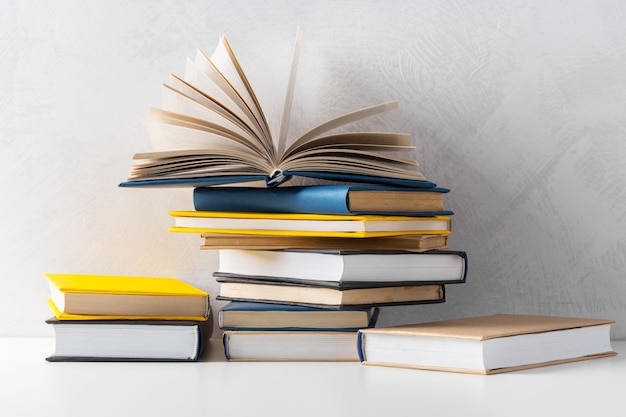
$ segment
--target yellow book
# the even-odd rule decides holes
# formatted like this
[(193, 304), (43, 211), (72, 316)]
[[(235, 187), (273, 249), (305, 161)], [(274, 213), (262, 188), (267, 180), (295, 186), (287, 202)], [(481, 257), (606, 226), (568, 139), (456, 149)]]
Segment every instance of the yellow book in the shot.
[(102, 319), (120, 318), (135, 319), (143, 318), (206, 320), (209, 314), (209, 294), (189, 284), (174, 278), (166, 278), (131, 276), (118, 276), (75, 274), (45, 274), (50, 287), (50, 305), (59, 320), (77, 320), (77, 315), (88, 316), (96, 316)]
[(212, 212), (206, 211), (174, 211), (169, 213), (175, 220), (175, 225), (169, 229), (173, 232), (211, 233), (257, 235), (294, 236), (345, 237), (361, 238), (370, 237), (409, 235), (451, 235), (451, 216), (426, 216), (422, 217), (402, 216), (367, 215), (338, 215), (316, 214), (274, 213)]

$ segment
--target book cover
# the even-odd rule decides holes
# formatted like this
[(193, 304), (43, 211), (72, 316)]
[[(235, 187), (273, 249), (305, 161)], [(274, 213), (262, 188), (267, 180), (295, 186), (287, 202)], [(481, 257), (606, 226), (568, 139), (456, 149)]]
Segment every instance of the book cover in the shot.
[(256, 250), (220, 249), (218, 268), (214, 275), (221, 277), (226, 276), (308, 283), (313, 282), (335, 288), (365, 288), (375, 286), (444, 284), (464, 283), (467, 275), (467, 253), (462, 251), (436, 250), (422, 252), (338, 250)]
[(60, 313), (111, 316), (164, 316), (197, 317), (206, 320), (209, 314), (209, 294), (189, 284), (174, 278), (131, 276), (118, 276), (79, 274), (60, 274), (50, 273), (44, 275), (49, 283), (50, 297), (52, 303)]
[(203, 353), (212, 329), (204, 322), (161, 320), (103, 320), (94, 322), (81, 320), (59, 320), (53, 317), (45, 322), (53, 326), (55, 337), (55, 351), (46, 360), (52, 362), (83, 362), (116, 361), (120, 362), (135, 361), (197, 361)]
[(344, 237), (359, 238), (389, 236), (426, 234), (431, 235), (451, 235), (452, 220), (450, 216), (435, 216), (423, 217), (401, 216), (301, 214), (291, 213), (251, 213), (227, 212), (171, 211), (170, 215), (175, 219), (175, 225), (168, 230), (174, 232), (240, 234), (287, 236)]
[(297, 138), (287, 138), (299, 55), (300, 33), (298, 31), (279, 128), (273, 132), (268, 125), (264, 112), (240, 63), (226, 38), (222, 35), (214, 52), (209, 56), (200, 50), (188, 63), (184, 76), (172, 75), (168, 83), (162, 85), (163, 109), (149, 109), (148, 128), (154, 151), (134, 154), (130, 175), (120, 186), (127, 187), (152, 187), (204, 186), (240, 182), (261, 181), (268, 187), (278, 185), (294, 176), (346, 182), (380, 183), (412, 187), (435, 187), (416, 168), (418, 164), (415, 159), (397, 155), (414, 151), (410, 136), (402, 133), (349, 131), (340, 133), (329, 133), (354, 122), (397, 108), (397, 101), (386, 102), (341, 115), (315, 127)]
[(270, 303), (231, 301), (218, 311), (218, 323), (220, 328), (224, 330), (314, 330), (355, 331), (362, 328), (375, 326), (379, 313), (379, 309), (375, 307), (340, 310), (335, 310), (305, 306)]
[(488, 316), (465, 318), (418, 324), (359, 330), (358, 344), (360, 359), (363, 364), (468, 373), (493, 374), (615, 355), (610, 346), (610, 327), (613, 320), (583, 318), (508, 314), (497, 314)]
[(334, 288), (326, 283), (313, 282), (305, 283), (298, 283), (281, 280), (261, 280), (244, 277), (216, 277), (216, 281), (220, 283), (220, 293), (217, 297), (218, 300), (233, 301), (244, 301), (289, 304), (334, 309), (348, 309), (381, 306), (435, 303), (445, 302), (445, 285), (391, 286), (363, 288)]
[(266, 188), (242, 187), (199, 187), (194, 189), (193, 198), (195, 211), (287, 213), (350, 214), (387, 214), (416, 216), (453, 215), (452, 211), (444, 210), (443, 195), (450, 190), (442, 188), (426, 189), (369, 185), (342, 184), (338, 185), (320, 185)]

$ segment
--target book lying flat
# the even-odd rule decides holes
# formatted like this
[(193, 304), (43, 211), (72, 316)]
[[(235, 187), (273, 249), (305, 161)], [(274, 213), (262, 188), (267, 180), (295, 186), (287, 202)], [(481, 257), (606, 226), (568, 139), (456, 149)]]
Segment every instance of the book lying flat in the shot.
[(225, 331), (223, 335), (224, 354), (227, 360), (232, 361), (349, 361), (358, 362), (359, 358), (356, 346), (357, 340), (357, 333), (353, 331)]
[(229, 249), (312, 249), (361, 250), (397, 250), (418, 252), (435, 249), (444, 249), (448, 247), (448, 235), (407, 235), (383, 237), (371, 237), (367, 239), (347, 239), (340, 237), (284, 236), (258, 235), (222, 234), (203, 233), (201, 236), (203, 240), (202, 250)]
[(467, 373), (492, 374), (615, 355), (610, 346), (610, 328), (613, 320), (527, 315), (499, 314), (495, 315), (374, 329), (359, 330), (359, 353), (362, 364)]
[(224, 330), (330, 330), (353, 331), (367, 327), (374, 327), (378, 316), (379, 308), (367, 308), (347, 310), (337, 310), (272, 303), (246, 302), (231, 301), (218, 311), (218, 323), (220, 328)]
[(63, 318), (61, 314), (83, 315), (134, 318), (158, 317), (185, 318), (200, 321), (207, 320), (209, 313), (209, 294), (189, 284), (174, 278), (130, 276), (117, 276), (78, 274), (45, 274), (49, 284), (51, 305), (59, 318)]
[(199, 187), (194, 189), (193, 196), (194, 208), (198, 211), (239, 212), (343, 214), (386, 214), (420, 216), (439, 215), (453, 215), (451, 211), (444, 209), (443, 195), (450, 190), (442, 188), (423, 189), (417, 188), (403, 188), (375, 185), (340, 184), (342, 185), (320, 185), (264, 188), (242, 187)]
[(375, 287), (363, 288), (338, 288), (332, 284), (321, 282), (298, 283), (285, 281), (267, 280), (260, 280), (243, 277), (216, 277), (216, 281), (220, 283), (220, 293), (216, 299), (230, 301), (243, 301), (277, 303), (339, 309), (348, 309), (379, 306), (412, 304), (439, 303), (445, 301), (444, 285), (426, 285)]
[(211, 314), (211, 309), (207, 312), (207, 316), (183, 315), (123, 315), (111, 314), (107, 315), (101, 314), (76, 314), (63, 312), (55, 305), (51, 298), (45, 301), (56, 319), (63, 321), (69, 320), (76, 321), (94, 321), (101, 320), (105, 321), (118, 320), (136, 320), (183, 321), (198, 321), (200, 322), (208, 320)]
[(175, 220), (175, 225), (169, 229), (173, 232), (204, 233), (247, 234), (298, 236), (348, 237), (356, 238), (386, 236), (426, 234), (447, 235), (451, 233), (451, 217), (447, 216), (416, 217), (406, 216), (344, 215), (273, 213), (208, 212), (191, 211), (175, 211), (169, 213)]
[(245, 276), (257, 279), (276, 279), (293, 282), (314, 281), (336, 283), (338, 287), (354, 288), (361, 286), (415, 285), (422, 284), (448, 284), (465, 282), (467, 271), (467, 254), (461, 251), (437, 250), (421, 252), (373, 251), (335, 250), (266, 250), (220, 249), (218, 268), (214, 276)]
[(85, 321), (59, 320), (52, 318), (45, 321), (53, 327), (55, 335), (55, 351), (45, 359), (52, 362), (83, 361), (196, 361), (200, 356), (204, 346), (203, 339), (209, 338), (202, 334), (206, 331), (199, 322), (187, 321), (124, 320), (102, 321)]
[(308, 177), (349, 182), (387, 183), (405, 186), (433, 187), (416, 168), (417, 162), (412, 158), (396, 156), (400, 152), (414, 151), (409, 135), (395, 132), (364, 132), (358, 131), (335, 133), (330, 132), (359, 120), (397, 108), (397, 102), (382, 103), (336, 117), (287, 142), (287, 138), (299, 51), (299, 35), (297, 35), (279, 130), (272, 132), (255, 93), (231, 47), (225, 37), (221, 37), (216, 49), (210, 57), (199, 50), (194, 60), (189, 59), (185, 74), (181, 77), (172, 75), (169, 83), (163, 85), (163, 109), (151, 109), (149, 117), (149, 131), (154, 151), (134, 154), (130, 176), (121, 186), (197, 186), (261, 180), (269, 186), (276, 185), (294, 176)]

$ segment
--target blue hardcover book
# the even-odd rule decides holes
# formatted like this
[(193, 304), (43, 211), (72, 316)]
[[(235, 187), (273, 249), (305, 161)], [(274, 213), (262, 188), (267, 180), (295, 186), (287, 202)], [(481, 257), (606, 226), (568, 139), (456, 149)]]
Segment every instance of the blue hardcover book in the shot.
[(197, 211), (238, 212), (341, 214), (390, 214), (419, 216), (452, 215), (452, 211), (444, 209), (443, 195), (450, 191), (445, 188), (405, 188), (380, 185), (366, 185), (343, 184), (339, 185), (323, 185), (265, 188), (243, 187), (199, 187), (194, 189), (193, 198), (194, 206)]
[(218, 314), (218, 322), (220, 329), (227, 330), (298, 330), (355, 331), (361, 328), (374, 327), (378, 319), (379, 309), (374, 307), (340, 310), (319, 308), (299, 305), (238, 301), (231, 301), (221, 308)]

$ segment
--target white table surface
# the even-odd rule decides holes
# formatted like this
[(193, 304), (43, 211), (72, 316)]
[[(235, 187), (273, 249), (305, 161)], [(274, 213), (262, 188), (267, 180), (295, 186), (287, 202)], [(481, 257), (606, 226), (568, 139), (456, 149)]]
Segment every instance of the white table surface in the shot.
[(613, 357), (488, 376), (366, 366), (357, 363), (312, 363), (225, 362), (219, 340), (211, 340), (207, 357), (200, 362), (176, 363), (49, 363), (44, 360), (53, 350), (53, 338), (0, 338), (0, 416), (70, 417), (75, 416), (166, 416), (170, 417), (217, 416), (388, 416), (396, 415), (425, 416), (573, 416), (626, 415), (626, 342), (613, 341), (613, 347), (619, 354)]

